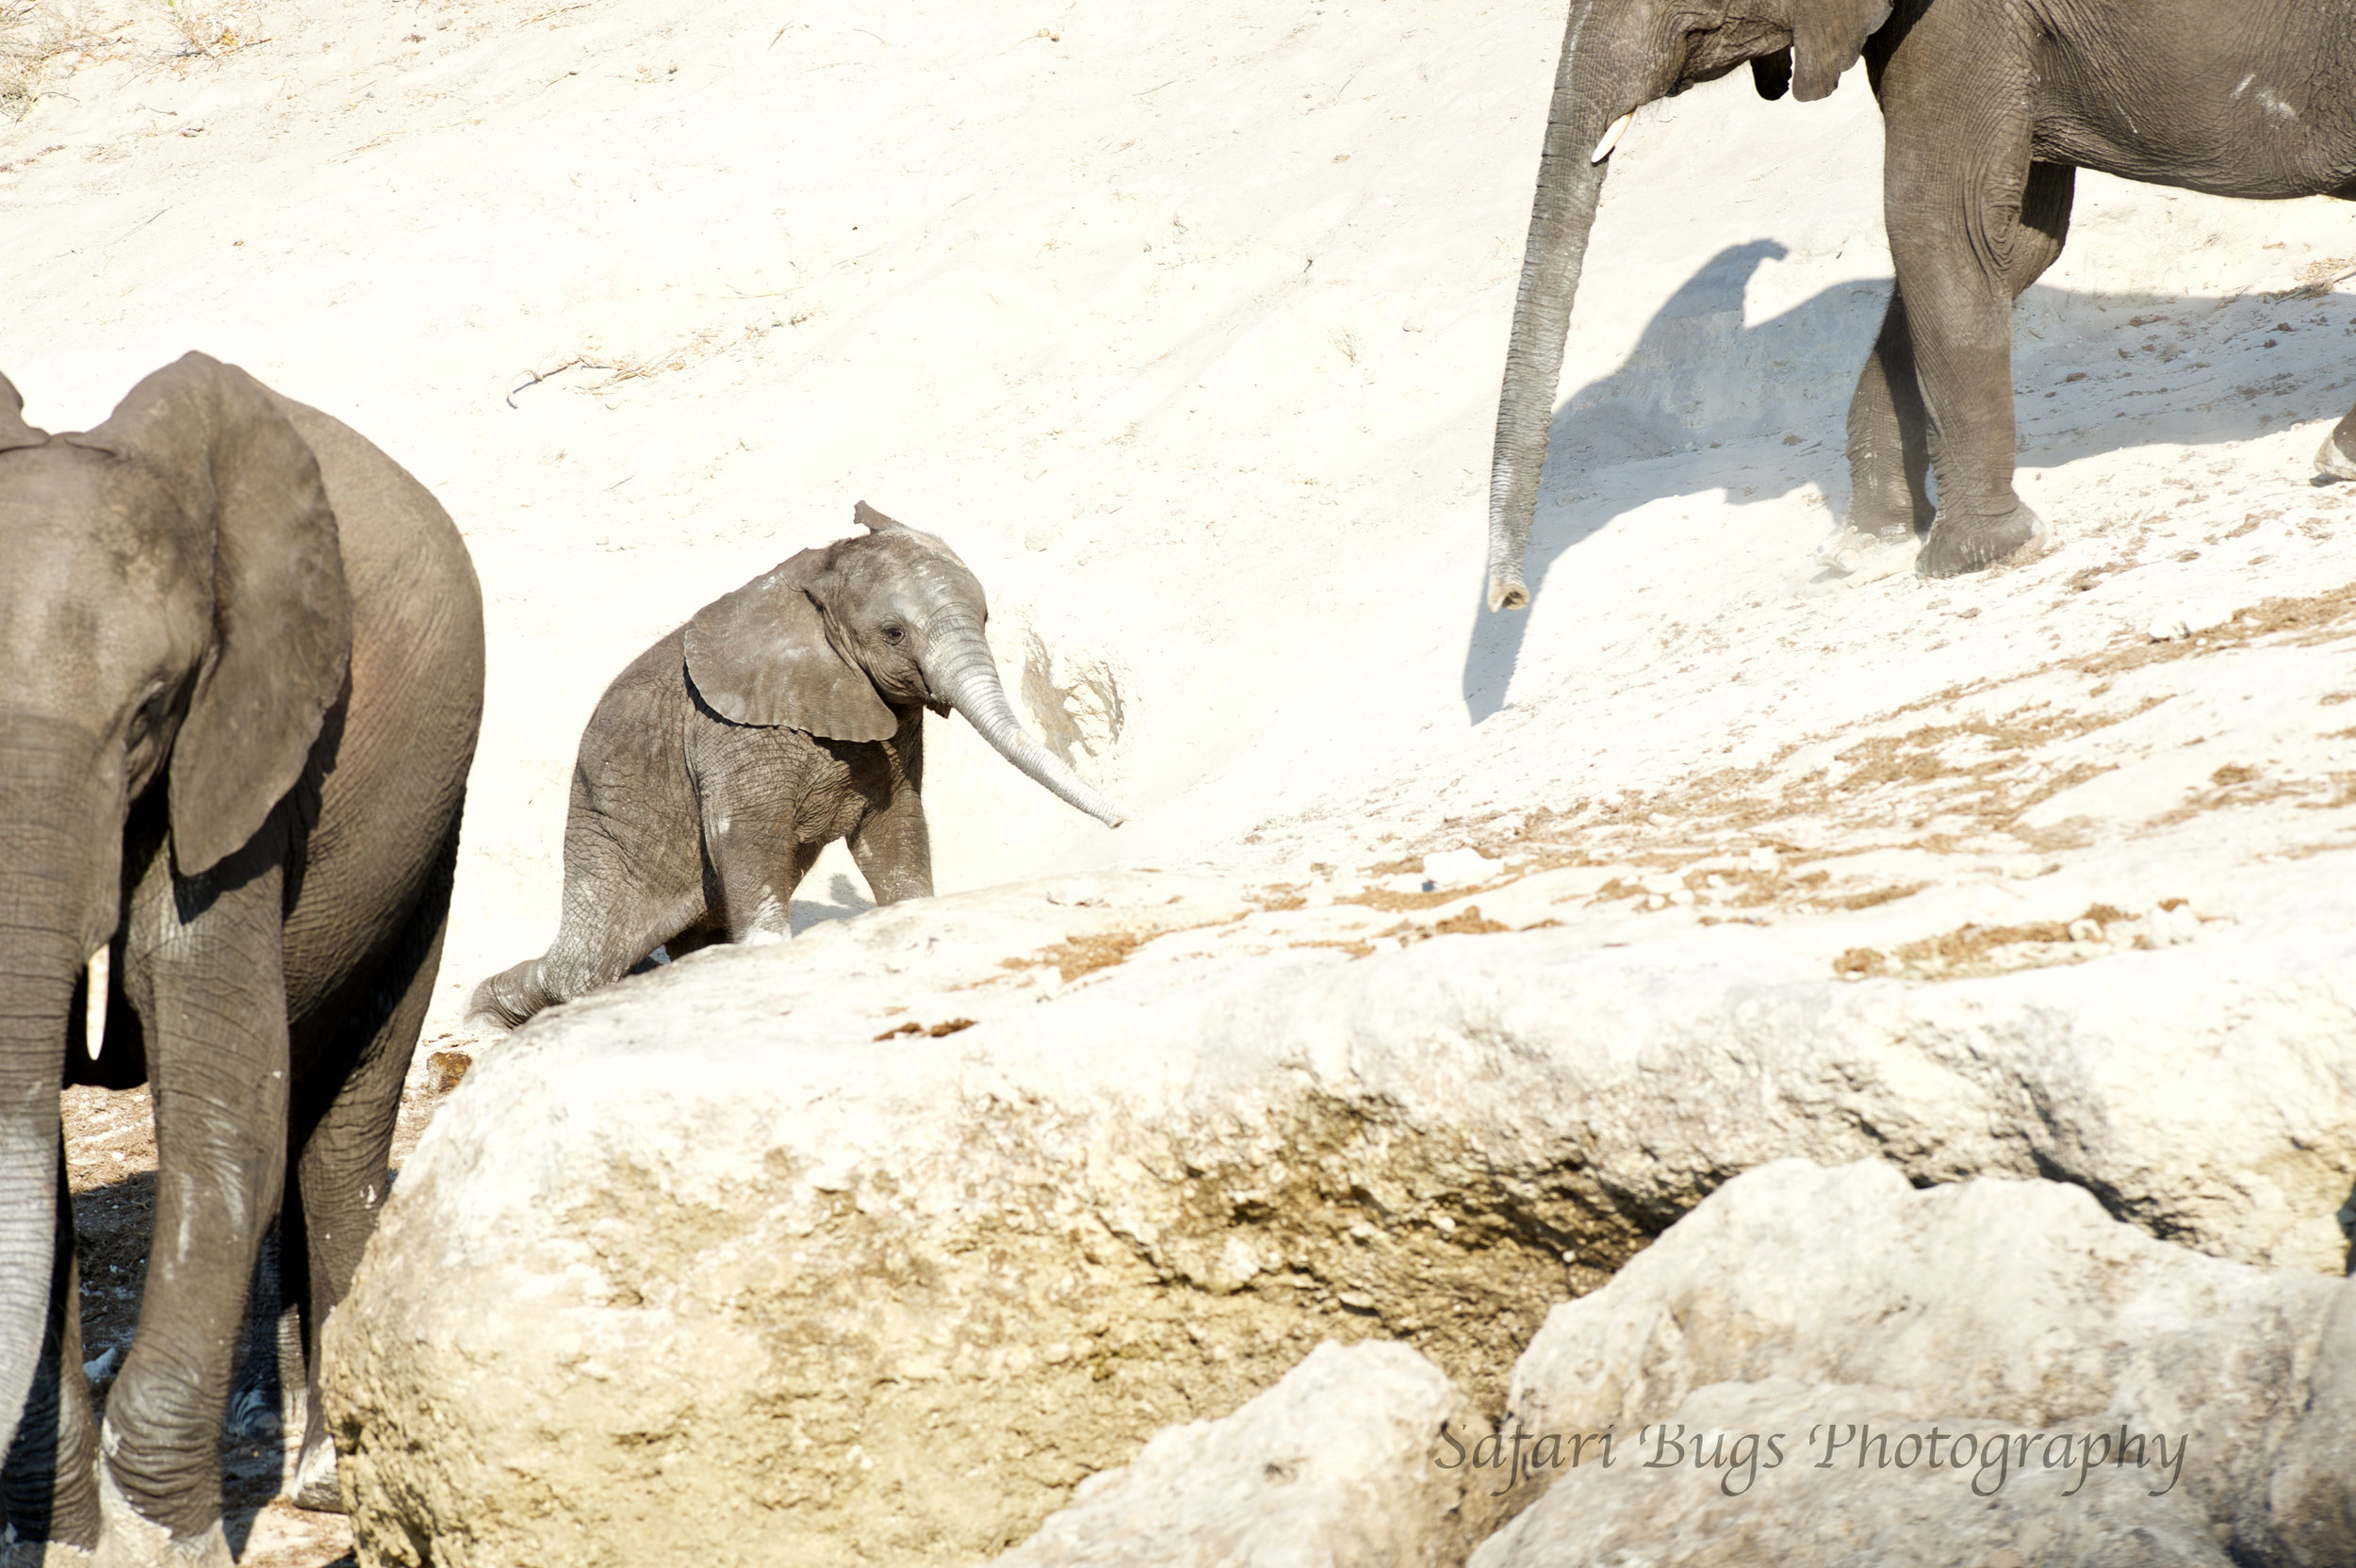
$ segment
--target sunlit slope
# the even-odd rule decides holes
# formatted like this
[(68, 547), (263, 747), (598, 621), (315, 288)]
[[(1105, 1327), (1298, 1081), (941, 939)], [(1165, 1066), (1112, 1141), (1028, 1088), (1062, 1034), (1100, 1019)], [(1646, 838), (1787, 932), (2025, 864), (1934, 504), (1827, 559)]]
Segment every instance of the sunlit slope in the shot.
[[(793, 8), (524, 2), (405, 10), (284, 2), (221, 56), (172, 56), (152, 20), (43, 76), (52, 95), (0, 131), (0, 361), (42, 425), (93, 424), (138, 374), (199, 346), (348, 419), (410, 465), (466, 529), (490, 599), (492, 685), (438, 1023), (477, 977), (538, 947), (554, 923), (564, 793), (576, 735), (606, 679), (650, 639), (780, 556), (845, 531), (857, 498), (947, 536), (992, 592), (994, 640), (1019, 706), (1138, 815), (1114, 835), (1020, 779), (957, 722), (937, 727), (928, 792), (944, 890), (1117, 858), (1320, 852), (1469, 813), (1671, 782), (2038, 652), (2030, 638), (2108, 639), (2151, 597), (2274, 580), (2345, 581), (2351, 554), (2332, 539), (2118, 580), (2057, 611), (1989, 580), (1815, 584), (1844, 486), (1841, 410), (1886, 290), (1875, 113), (1859, 77), (1822, 105), (1760, 104), (1739, 76), (1647, 113), (1617, 153), (1586, 270), (1532, 559), (1538, 603), (1526, 618), (1478, 613), (1487, 445), (1561, 8), (1382, 0), (1252, 8), (876, 5)], [(2024, 492), (2089, 564), (2112, 548), (2102, 530), (2167, 512), (2166, 529), (2337, 499), (2305, 488), (2308, 453), (2352, 396), (2348, 294), (2274, 298), (2356, 262), (2348, 206), (2229, 204), (2086, 179), (2072, 249), (2021, 311)], [(839, 851), (804, 890), (812, 914), (858, 902)], [(1250, 829), (1307, 812), (1312, 824), (1248, 846)], [(1985, 603), (1971, 636), (1930, 629)]]

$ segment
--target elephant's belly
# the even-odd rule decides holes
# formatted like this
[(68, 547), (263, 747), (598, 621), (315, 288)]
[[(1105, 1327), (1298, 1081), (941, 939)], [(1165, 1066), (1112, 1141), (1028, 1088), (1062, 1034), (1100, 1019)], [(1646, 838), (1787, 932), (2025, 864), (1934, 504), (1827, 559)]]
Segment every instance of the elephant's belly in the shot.
[(2186, 73), (2171, 89), (2139, 93), (2086, 90), (2083, 84), (2055, 84), (2038, 114), (2032, 154), (2038, 160), (2094, 170), (2117, 177), (2243, 199), (2288, 199), (2329, 193), (2346, 182), (2356, 162), (2349, 116), (2322, 107), (2305, 92), (2294, 100), (2270, 90), (2256, 72), (2216, 64)]

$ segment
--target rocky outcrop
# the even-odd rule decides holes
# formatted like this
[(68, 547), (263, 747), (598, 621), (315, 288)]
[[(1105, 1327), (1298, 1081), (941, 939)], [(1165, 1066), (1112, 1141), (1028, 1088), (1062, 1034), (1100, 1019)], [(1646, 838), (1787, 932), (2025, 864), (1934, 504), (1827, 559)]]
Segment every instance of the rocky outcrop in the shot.
[[(1612, 1470), (1600, 1468), (1591, 1445), (1584, 1463), (1474, 1558), (1477, 1568), (1564, 1568), (1565, 1564), (1658, 1562), (1687, 1568), (2229, 1568), (2230, 1561), (2198, 1503), (2165, 1466), (2109, 1464), (2103, 1446), (2114, 1433), (2078, 1426), (2064, 1433), (2030, 1432), (1998, 1423), (1927, 1418), (1900, 1390), (1772, 1380), (1699, 1388), (1650, 1426), (1628, 1433)], [(2043, 1468), (2047, 1446), (2055, 1443), (2063, 1463)]]
[(1546, 1495), (1478, 1553), (1476, 1568), (1512, 1568), (1629, 1557), (1699, 1565), (2043, 1562), (2331, 1565), (2355, 1561), (2356, 1283), (2208, 1259), (2109, 1220), (2083, 1190), (2056, 1184), (1985, 1180), (1915, 1192), (1892, 1167), (1869, 1162), (1833, 1169), (1787, 1161), (1738, 1177), (1683, 1220), (1597, 1294), (1557, 1309), (1516, 1369), (1506, 1430), (1529, 1435), (1513, 1452), (1530, 1455), (1553, 1432), (1546, 1457), (1497, 1472)]
[(1345, 1348), (1327, 1341), (1270, 1389), (1223, 1419), (1165, 1429), (1128, 1466), (1090, 1478), (1029, 1542), (996, 1560), (992, 1568), (1455, 1568), (1494, 1523), (1498, 1502), (1464, 1483), (1473, 1472), (1434, 1466), (1446, 1431), (1487, 1430), (1461, 1391), (1429, 1360), (1396, 1343), (1371, 1342)]
[[(1398, 1338), (1429, 1355), (1485, 1408), (1549, 1308), (1588, 1289), (1741, 1170), (1789, 1155), (1881, 1158), (1919, 1182), (1993, 1173), (2068, 1175), (2144, 1228), (2244, 1260), (2335, 1267), (2344, 1241), (2331, 1217), (2356, 1177), (2356, 1090), (2335, 1038), (2356, 967), (2345, 935), (2243, 933), (2246, 962), (2189, 965), (2172, 949), (1947, 983), (1840, 979), (1828, 961), (1770, 929), (1726, 924), (1616, 948), (1572, 930), (1441, 937), (1353, 962), (1317, 937), (1316, 911), (1257, 911), (1221, 889), (1143, 872), (884, 908), (771, 949), (712, 950), (556, 1012), (481, 1056), (409, 1164), (331, 1340), (329, 1398), (366, 1563), (497, 1564), (961, 1561), (1023, 1542), (1086, 1476), (1130, 1462), (1161, 1428), (1231, 1413), (1327, 1339)], [(2168, 1042), (2165, 1072), (2139, 1043)]]

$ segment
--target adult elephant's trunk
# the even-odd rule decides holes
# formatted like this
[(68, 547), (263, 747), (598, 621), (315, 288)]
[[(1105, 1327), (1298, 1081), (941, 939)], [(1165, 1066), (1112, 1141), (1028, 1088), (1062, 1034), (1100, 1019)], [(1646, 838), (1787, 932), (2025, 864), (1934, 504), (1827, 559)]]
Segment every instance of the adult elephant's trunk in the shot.
[(1585, 37), (1595, 9), (1594, 0), (1576, 0), (1567, 28), (1550, 109), (1500, 398), (1491, 480), (1488, 606), (1493, 611), (1523, 608), (1530, 602), (1522, 569), (1546, 454), (1572, 307), (1605, 174), (1611, 135), (1641, 101), (1636, 77), (1623, 65), (1616, 43)]
[(92, 781), (87, 747), (71, 747), (79, 776), (60, 772), (62, 760), (56, 744), (27, 744), (22, 728), (0, 716), (0, 1454), (12, 1442), (41, 1348), (49, 1298), (57, 1224), (59, 1104), (69, 1018), (85, 960), (111, 928), (119, 839), (100, 840), (110, 819)]
[(923, 665), (926, 682), (936, 696), (964, 716), (996, 751), (1025, 775), (1072, 806), (1113, 826), (1120, 826), (1129, 813), (1077, 776), (1070, 767), (1023, 730), (1015, 717), (1001, 684), (979, 620), (967, 612), (946, 611), (930, 626)]

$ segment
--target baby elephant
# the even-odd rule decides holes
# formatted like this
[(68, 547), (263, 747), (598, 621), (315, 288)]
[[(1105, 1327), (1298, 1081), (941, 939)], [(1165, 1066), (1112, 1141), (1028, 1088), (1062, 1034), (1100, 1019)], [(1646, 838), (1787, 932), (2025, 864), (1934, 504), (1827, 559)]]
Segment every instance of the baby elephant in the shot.
[(483, 981), (470, 1001), (469, 1026), (497, 1030), (619, 978), (663, 945), (672, 956), (718, 941), (770, 942), (789, 936), (789, 897), (826, 843), (843, 837), (879, 904), (932, 893), (929, 842), (921, 798), (923, 710), (961, 712), (1004, 758), (1065, 801), (1113, 826), (1126, 814), (1022, 729), (1009, 708), (984, 636), (987, 606), (980, 583), (941, 540), (896, 522), (860, 502), (854, 515), (870, 532), (800, 553), (707, 607), (637, 658), (605, 691), (584, 732), (577, 758), (564, 841), (564, 884), (560, 931), (547, 954)]

